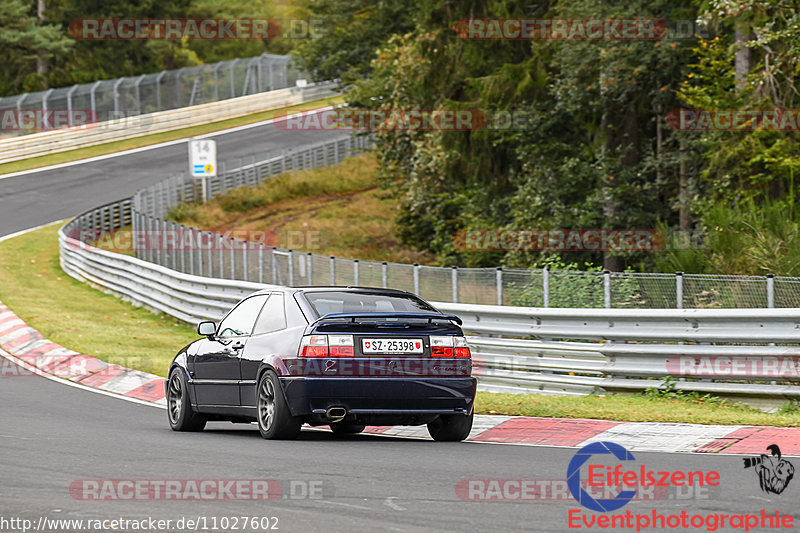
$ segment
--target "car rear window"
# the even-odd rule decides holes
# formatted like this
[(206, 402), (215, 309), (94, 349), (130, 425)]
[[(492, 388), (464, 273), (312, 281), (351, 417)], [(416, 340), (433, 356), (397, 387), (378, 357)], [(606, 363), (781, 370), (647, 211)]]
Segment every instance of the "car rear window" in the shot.
[(319, 316), (335, 313), (399, 312), (417, 312), (421, 313), (436, 312), (435, 309), (422, 300), (411, 295), (403, 295), (374, 292), (322, 291), (318, 292), (305, 292), (305, 297)]

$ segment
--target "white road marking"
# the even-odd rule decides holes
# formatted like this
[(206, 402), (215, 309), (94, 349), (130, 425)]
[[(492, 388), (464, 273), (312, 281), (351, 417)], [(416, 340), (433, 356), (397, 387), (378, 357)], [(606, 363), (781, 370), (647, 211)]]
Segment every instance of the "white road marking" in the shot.
[(387, 506), (394, 510), (399, 511), (406, 511), (407, 509), (393, 502), (395, 501), (392, 501), (398, 498), (396, 497), (387, 497), (384, 503)]
[(34, 231), (53, 224), (58, 223), (65, 222), (71, 219), (60, 219), (33, 227), (0, 237), (0, 242)]
[(0, 356), (41, 377), (66, 385), (106, 396), (124, 400), (134, 403), (151, 407), (155, 407), (161, 409), (166, 409), (166, 406), (134, 398), (129, 397), (76, 383), (44, 372), (22, 360), (0, 349)]

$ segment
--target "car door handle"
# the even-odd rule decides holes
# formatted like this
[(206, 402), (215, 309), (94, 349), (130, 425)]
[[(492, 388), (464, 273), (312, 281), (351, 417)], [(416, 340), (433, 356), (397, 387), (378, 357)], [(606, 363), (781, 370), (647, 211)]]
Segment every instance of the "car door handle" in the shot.
[(232, 349), (236, 351), (241, 350), (244, 346), (245, 345), (240, 342), (235, 342), (231, 347)]

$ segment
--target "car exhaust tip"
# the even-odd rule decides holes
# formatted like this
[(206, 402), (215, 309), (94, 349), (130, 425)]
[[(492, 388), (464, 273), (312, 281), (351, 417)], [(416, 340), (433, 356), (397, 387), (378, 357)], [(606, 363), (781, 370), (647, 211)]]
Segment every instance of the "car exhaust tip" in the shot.
[(329, 407), (326, 412), (326, 416), (330, 422), (338, 422), (342, 420), (346, 417), (347, 411), (344, 407)]

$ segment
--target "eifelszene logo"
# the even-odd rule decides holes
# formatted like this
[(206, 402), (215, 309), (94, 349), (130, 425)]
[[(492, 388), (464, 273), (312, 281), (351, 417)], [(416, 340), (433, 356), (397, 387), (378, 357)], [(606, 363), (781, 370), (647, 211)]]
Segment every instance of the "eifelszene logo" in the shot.
[(769, 493), (780, 494), (784, 491), (793, 477), (794, 473), (794, 466), (788, 461), (782, 458), (781, 452), (778, 445), (772, 444), (766, 448), (770, 453), (770, 455), (762, 454), (758, 457), (752, 457), (744, 458), (744, 468), (749, 468), (753, 467), (758, 476), (760, 488), (765, 492)]
[[(637, 464), (634, 455), (621, 445), (606, 440), (588, 444), (576, 452), (568, 465), (567, 474), (567, 483), (571, 496), (584, 507), (593, 511), (606, 513), (620, 509), (636, 497), (638, 488), (657, 487), (715, 487), (720, 485), (720, 473), (715, 471), (687, 470), (657, 471), (650, 469), (644, 464)], [(612, 466), (597, 463), (607, 462), (609, 458), (597, 457), (602, 455), (614, 457), (619, 462)], [(595, 498), (591, 492), (598, 492), (584, 489), (584, 485), (589, 489), (599, 489), (605, 498)], [(585, 466), (586, 475), (585, 484), (581, 478), (581, 469)], [(595, 456), (594, 462), (589, 461)]]

